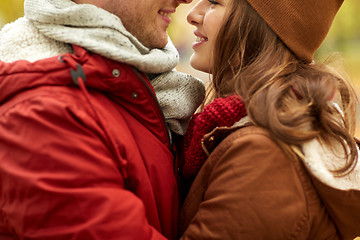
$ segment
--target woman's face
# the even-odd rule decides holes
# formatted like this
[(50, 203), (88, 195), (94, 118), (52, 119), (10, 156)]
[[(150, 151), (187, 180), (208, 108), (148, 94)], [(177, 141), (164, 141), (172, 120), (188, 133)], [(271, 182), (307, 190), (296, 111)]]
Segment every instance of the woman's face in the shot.
[(198, 70), (203, 71), (209, 73), (212, 66), (213, 51), (218, 33), (222, 25), (225, 12), (229, 0), (199, 0), (199, 2), (192, 8), (188, 14), (187, 19), (188, 22), (196, 27), (194, 32), (196, 39), (192, 46), (194, 50), (194, 52), (190, 59), (190, 63), (192, 67)]

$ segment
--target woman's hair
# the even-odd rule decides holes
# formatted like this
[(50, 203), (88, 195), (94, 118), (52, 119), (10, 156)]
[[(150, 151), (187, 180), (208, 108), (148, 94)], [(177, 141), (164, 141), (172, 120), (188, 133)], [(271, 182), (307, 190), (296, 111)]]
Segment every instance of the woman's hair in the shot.
[[(347, 154), (346, 161), (341, 169), (337, 169), (334, 173), (339, 174), (345, 174), (353, 168), (357, 160), (357, 153), (356, 144), (353, 138), (356, 120), (356, 94), (346, 80), (326, 65), (314, 64), (309, 64), (297, 59), (293, 53), (288, 49), (264, 21), (245, 0), (229, 0), (229, 5), (223, 25), (219, 32), (213, 55), (213, 64), (211, 72), (213, 79), (209, 98), (224, 97), (233, 94), (237, 94), (243, 98), (246, 104), (248, 114), (255, 125), (263, 127), (269, 130), (272, 136), (290, 157), (301, 156), (297, 150), (305, 142), (318, 137), (327, 145), (332, 146), (332, 142), (336, 141), (340, 143)], [(341, 110), (332, 101), (335, 93), (339, 94)]]

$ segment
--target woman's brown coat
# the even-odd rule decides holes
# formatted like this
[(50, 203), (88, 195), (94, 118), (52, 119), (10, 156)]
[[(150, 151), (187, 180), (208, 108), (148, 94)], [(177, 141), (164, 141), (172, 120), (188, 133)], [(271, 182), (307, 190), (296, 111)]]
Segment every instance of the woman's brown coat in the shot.
[[(209, 134), (204, 140), (204, 148), (211, 153), (201, 169), (192, 186), (182, 209), (180, 223), (180, 230), (183, 235), (182, 240), (195, 239), (244, 239), (353, 239), (360, 234), (360, 190), (340, 190), (324, 184), (311, 174), (301, 159), (290, 160), (272, 138), (266, 130), (254, 126), (240, 127), (235, 131), (231, 129), (218, 129)], [(359, 175), (355, 176), (359, 180)]]

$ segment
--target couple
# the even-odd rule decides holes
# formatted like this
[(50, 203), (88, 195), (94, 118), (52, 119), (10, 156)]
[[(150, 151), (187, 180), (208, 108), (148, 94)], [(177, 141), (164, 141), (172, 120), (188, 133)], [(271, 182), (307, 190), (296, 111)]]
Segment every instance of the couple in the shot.
[[(188, 16), (187, 21), (196, 27), (191, 66), (212, 75), (212, 83), (206, 94), (201, 81), (174, 70), (178, 62), (178, 53), (165, 33), (176, 6), (193, 0), (25, 0), (25, 16), (3, 28), (0, 35), (0, 149), (0, 239), (138, 239), (240, 239), (353, 239), (360, 234), (360, 175), (359, 150), (353, 137), (356, 103), (354, 92), (345, 80), (331, 68), (313, 62), (313, 55), (325, 37), (343, 0), (199, 0)], [(184, 202), (180, 203), (179, 191), (188, 193)], [(192, 183), (189, 191), (186, 183)], [(200, 111), (193, 113), (201, 104)]]

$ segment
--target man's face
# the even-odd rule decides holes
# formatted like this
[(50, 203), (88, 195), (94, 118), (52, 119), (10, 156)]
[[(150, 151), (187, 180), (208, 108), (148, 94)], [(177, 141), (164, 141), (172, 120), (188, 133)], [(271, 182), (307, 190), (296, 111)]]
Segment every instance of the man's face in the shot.
[(90, 3), (102, 8), (118, 16), (121, 20), (125, 28), (133, 35), (144, 45), (149, 48), (162, 48), (166, 46), (168, 39), (167, 29), (171, 21), (170, 14), (174, 13), (179, 4), (192, 2), (192, 0), (73, 0), (78, 3)]

